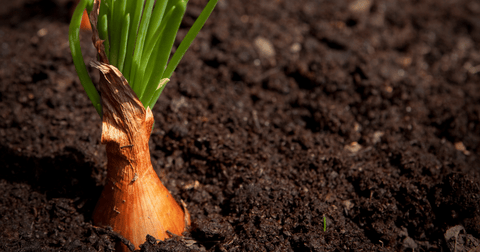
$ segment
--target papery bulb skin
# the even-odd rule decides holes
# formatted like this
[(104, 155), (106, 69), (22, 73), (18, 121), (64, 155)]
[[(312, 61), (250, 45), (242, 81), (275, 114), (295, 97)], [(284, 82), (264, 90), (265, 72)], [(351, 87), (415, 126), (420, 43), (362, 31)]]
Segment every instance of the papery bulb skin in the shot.
[[(107, 178), (105, 187), (98, 202), (93, 214), (94, 224), (103, 227), (110, 226), (117, 232), (132, 242), (136, 249), (145, 242), (147, 234), (162, 240), (171, 236), (166, 231), (180, 236), (187, 228), (190, 222), (189, 214), (183, 210), (160, 181), (151, 164), (150, 154), (148, 144), (154, 118), (149, 108), (145, 109), (118, 69), (105, 63), (95, 62), (91, 64), (101, 71), (100, 86), (103, 112), (102, 133), (102, 144), (106, 144), (107, 164)], [(117, 245), (121, 251), (129, 251), (126, 245)]]
[[(120, 71), (114, 66), (110, 65), (104, 49), (103, 42), (99, 37), (96, 25), (99, 11), (99, 1), (95, 0), (90, 16), (92, 27), (92, 41), (97, 50), (99, 62), (93, 61), (91, 65), (101, 71), (99, 86), (102, 104), (102, 131), (101, 142), (106, 145), (107, 163), (107, 181), (93, 214), (94, 225), (105, 227), (110, 226), (113, 230), (129, 240), (138, 250), (140, 245), (146, 241), (146, 236), (151, 235), (157, 239), (163, 240), (171, 236), (167, 232), (181, 236), (190, 224), (190, 216), (186, 208), (182, 209), (163, 185), (152, 167), (148, 144), (154, 120), (150, 107), (146, 110)], [(117, 251), (131, 251), (122, 243), (117, 243)]]
[[(131, 174), (128, 170), (123, 177), (113, 176), (108, 176), (108, 180), (95, 209), (93, 217), (95, 225), (104, 227), (110, 226), (117, 232), (132, 242), (136, 249), (146, 240), (147, 233), (158, 239), (163, 240), (170, 237), (166, 230), (177, 235), (182, 235), (186, 228), (185, 217), (183, 210), (178, 204), (159, 179), (153, 168), (147, 170), (140, 175)], [(127, 252), (125, 245), (122, 244), (122, 250)]]

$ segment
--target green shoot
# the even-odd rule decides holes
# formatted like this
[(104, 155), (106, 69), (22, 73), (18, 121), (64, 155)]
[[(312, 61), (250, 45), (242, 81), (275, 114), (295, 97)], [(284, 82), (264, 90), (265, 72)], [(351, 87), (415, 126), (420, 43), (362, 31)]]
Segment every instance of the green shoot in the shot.
[[(142, 16), (141, 22), (138, 31), (135, 43), (132, 68), (130, 70), (130, 79), (126, 79), (129, 81), (130, 85), (137, 95), (139, 97), (138, 88), (135, 88), (136, 84), (135, 82), (132, 82), (134, 79), (140, 63), (143, 51), (146, 34), (150, 20), (153, 6), (154, 2), (153, 0), (146, 0), (146, 2)], [(142, 84), (136, 85), (141, 86)]]
[(327, 217), (323, 216), (323, 220), (324, 226), (323, 231), (326, 232), (327, 226), (326, 218)]
[[(99, 19), (98, 24), (99, 35), (100, 39), (104, 40), (105, 49), (106, 48), (110, 48), (108, 32), (108, 22), (107, 15), (104, 15)], [(108, 58), (110, 50), (105, 50), (107, 56)]]
[[(193, 41), (203, 26), (217, 4), (218, 0), (210, 0), (206, 6), (192, 26), (182, 41), (172, 57), (161, 79), (170, 79), (173, 73), (176, 68)], [(164, 84), (160, 89), (156, 90), (152, 100), (149, 100), (149, 107), (153, 108), (165, 86)]]
[(69, 43), (74, 64), (81, 83), (97, 112), (101, 117), (102, 111), (101, 105), (100, 96), (89, 76), (83, 58), (80, 46), (79, 38), (80, 26), (84, 9), (88, 6), (86, 5), (93, 3), (93, 0), (81, 0), (74, 12), (72, 18), (69, 28)]
[(167, 64), (168, 58), (170, 55), (170, 51), (162, 50), (161, 46), (165, 46), (169, 48), (173, 47), (174, 42), (181, 20), (180, 16), (182, 16), (186, 9), (185, 5), (180, 4), (174, 7), (172, 14), (165, 27), (162, 36), (162, 40), (155, 46), (159, 47), (159, 52), (157, 55), (156, 61), (154, 63), (156, 67), (155, 71), (152, 75), (148, 81), (146, 86), (147, 90), (144, 96), (142, 91), (141, 95), (140, 93), (142, 103), (148, 105), (154, 94), (155, 90), (157, 90), (158, 84), (159, 84)]
[[(186, 10), (188, 0), (101, 0), (97, 27), (100, 38), (104, 41), (105, 51), (110, 63), (120, 70), (145, 107), (153, 108), (165, 86), (182, 58), (216, 6), (218, 0), (210, 0), (170, 59), (171, 53), (177, 33)], [(84, 63), (79, 43), (79, 28), (84, 8), (91, 11), (94, 0), (81, 0), (75, 11), (71, 21), (69, 33), (70, 45), (75, 66), (81, 82), (89, 97), (100, 115), (101, 111), (100, 97), (89, 76)]]
[(123, 71), (124, 63), (126, 55), (128, 39), (128, 36), (130, 24), (130, 14), (127, 14), (122, 21), (122, 29), (120, 39), (119, 53), (118, 64), (118, 68), (121, 72)]
[(134, 1), (130, 0), (127, 4), (129, 7), (128, 9), (131, 16), (132, 16), (132, 20), (131, 25), (129, 29), (129, 36), (127, 46), (127, 50), (126, 55), (130, 56), (125, 58), (124, 69), (127, 70), (122, 72), (124, 76), (127, 80), (130, 80), (130, 71), (132, 64), (133, 58), (132, 56), (134, 51), (135, 45), (134, 41), (136, 40), (137, 32), (140, 23), (143, 6), (144, 1)]

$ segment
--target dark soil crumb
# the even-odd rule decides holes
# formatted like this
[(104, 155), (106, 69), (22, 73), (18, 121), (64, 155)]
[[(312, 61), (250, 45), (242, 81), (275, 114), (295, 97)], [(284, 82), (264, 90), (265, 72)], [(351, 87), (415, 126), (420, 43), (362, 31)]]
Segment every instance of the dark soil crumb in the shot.
[[(341, 0), (335, 1), (289, 0), (222, 0), (182, 61), (153, 111), (156, 122), (150, 144), (153, 164), (163, 182), (176, 198), (185, 200), (193, 220), (192, 231), (163, 242), (148, 236), (140, 251), (454, 251), (479, 250), (480, 232), (480, 2), (473, 0), (438, 1), (434, 0)], [(101, 121), (83, 90), (76, 75), (68, 46), (68, 22), (73, 0), (21, 0), (3, 2), (0, 14), (0, 200), (0, 251), (112, 251), (121, 239), (112, 232), (92, 226), (91, 215), (105, 180), (105, 152), (100, 143)], [(184, 36), (207, 1), (191, 0), (176, 43)], [(87, 31), (82, 34), (83, 51), (87, 62), (96, 57)], [(99, 75), (90, 69), (95, 79)]]

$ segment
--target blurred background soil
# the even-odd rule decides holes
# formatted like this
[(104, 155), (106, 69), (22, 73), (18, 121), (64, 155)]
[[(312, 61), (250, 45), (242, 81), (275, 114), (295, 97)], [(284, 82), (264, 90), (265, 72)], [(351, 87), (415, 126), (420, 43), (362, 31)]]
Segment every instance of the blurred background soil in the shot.
[[(480, 2), (473, 0), (344, 0), (328, 1), (306, 0), (220, 0), (216, 9), (182, 61), (153, 111), (156, 121), (150, 144), (153, 164), (160, 178), (176, 198), (185, 200), (193, 220), (193, 228), (186, 238), (159, 242), (149, 238), (142, 251), (455, 251), (478, 251), (480, 234)], [(110, 230), (93, 228), (91, 214), (104, 184), (106, 159), (104, 149), (100, 144), (101, 121), (83, 90), (76, 75), (68, 45), (68, 26), (73, 0), (21, 0), (1, 2), (0, 19), (0, 251), (112, 251), (118, 239)], [(191, 0), (177, 40), (177, 45), (199, 14), (207, 0)], [(83, 51), (87, 62), (96, 57), (87, 32), (82, 32)], [(92, 76), (97, 79), (99, 74), (90, 69)]]

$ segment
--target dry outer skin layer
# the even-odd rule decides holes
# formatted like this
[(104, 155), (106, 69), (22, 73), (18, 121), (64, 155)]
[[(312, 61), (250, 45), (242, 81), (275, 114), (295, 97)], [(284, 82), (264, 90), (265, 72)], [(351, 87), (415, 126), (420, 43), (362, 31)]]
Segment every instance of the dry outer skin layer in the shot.
[[(93, 214), (94, 224), (104, 227), (111, 226), (116, 231), (131, 241), (136, 248), (145, 241), (145, 237), (149, 234), (158, 239), (163, 240), (170, 237), (167, 231), (180, 236), (187, 229), (190, 219), (185, 220), (185, 213), (161, 182), (151, 164), (148, 142), (153, 124), (153, 116), (149, 108), (145, 109), (119, 71), (114, 67), (105, 63), (94, 62), (94, 66), (102, 72), (100, 80), (103, 114), (102, 143), (106, 145), (106, 152), (108, 160), (107, 167), (107, 178), (105, 186)], [(127, 251), (123, 244), (121, 251)]]
[[(463, 226), (461, 234), (480, 238), (479, 213), (480, 94), (479, 87), (480, 8), (475, 0), (437, 1), (345, 1), (284, 0), (246, 1), (221, 1), (181, 63), (153, 111), (155, 123), (150, 142), (153, 166), (174, 197), (184, 199), (192, 216), (194, 229), (187, 235), (190, 239), (176, 239), (161, 243), (149, 237), (142, 251), (270, 251), (449, 251), (453, 238), (446, 242), (445, 235), (451, 227)], [(100, 143), (101, 121), (78, 82), (69, 51), (67, 38), (70, 2), (66, 0), (5, 1), (0, 9), (0, 162), (0, 250), (67, 251), (111, 251), (117, 238), (110, 233), (91, 228), (92, 213), (106, 179), (105, 154)], [(185, 34), (206, 0), (191, 0), (179, 36)], [(96, 58), (89, 33), (82, 33), (86, 63)], [(327, 219), (327, 230), (323, 231), (323, 216)]]
[[(180, 236), (190, 226), (190, 217), (188, 212), (184, 212), (159, 179), (152, 166), (148, 144), (154, 120), (151, 110), (144, 107), (122, 74), (116, 67), (109, 65), (103, 45), (99, 39), (96, 23), (99, 11), (99, 2), (95, 1), (90, 17), (92, 21), (92, 41), (96, 48), (101, 62), (94, 61), (90, 64), (101, 72), (99, 86), (102, 102), (102, 130), (101, 143), (106, 145), (107, 167), (107, 175), (105, 187), (95, 208), (93, 215), (94, 224), (103, 227), (110, 227), (131, 242), (137, 250), (144, 241), (147, 235), (151, 235), (157, 239), (164, 240), (172, 235)], [(118, 251), (130, 251), (122, 242), (117, 244)]]

